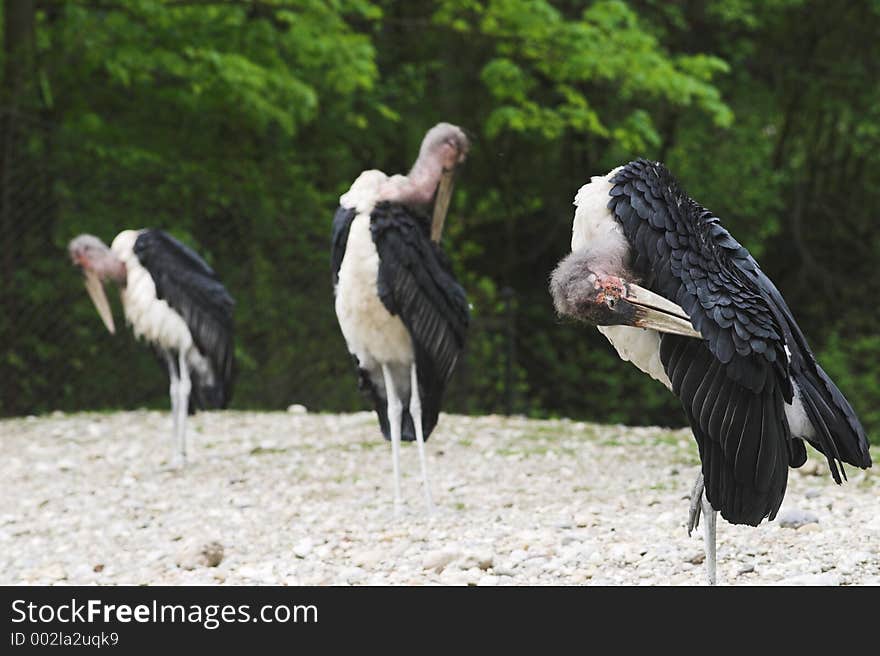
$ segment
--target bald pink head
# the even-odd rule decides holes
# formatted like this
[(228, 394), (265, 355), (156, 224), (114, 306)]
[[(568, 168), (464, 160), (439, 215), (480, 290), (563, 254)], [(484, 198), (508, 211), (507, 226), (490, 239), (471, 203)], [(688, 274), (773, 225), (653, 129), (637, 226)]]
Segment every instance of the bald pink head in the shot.
[(69, 243), (68, 250), (72, 262), (85, 271), (94, 273), (101, 280), (112, 280), (120, 283), (125, 279), (126, 271), (124, 263), (118, 258), (104, 242), (97, 237), (89, 234), (80, 234)]
[(469, 147), (469, 142), (464, 132), (458, 127), (448, 123), (439, 123), (428, 131), (422, 141), (418, 157), (407, 176), (393, 176), (387, 180), (380, 191), (379, 200), (386, 200), (418, 207), (428, 207), (434, 198), (442, 176), (452, 174), (457, 166), (465, 160)]
[(432, 164), (446, 170), (453, 169), (459, 164), (464, 162), (468, 153), (470, 144), (466, 135), (462, 129), (449, 123), (442, 122), (437, 124), (428, 131), (423, 139), (420, 149), (418, 159), (413, 167), (414, 171), (421, 165)]

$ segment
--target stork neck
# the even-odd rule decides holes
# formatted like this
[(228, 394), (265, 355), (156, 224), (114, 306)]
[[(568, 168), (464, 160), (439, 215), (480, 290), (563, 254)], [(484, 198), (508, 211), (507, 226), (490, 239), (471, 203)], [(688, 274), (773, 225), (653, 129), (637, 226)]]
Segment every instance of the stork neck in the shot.
[(127, 275), (127, 270), (124, 262), (111, 251), (98, 265), (94, 267), (96, 272), (102, 280), (109, 280), (122, 286), (125, 286)]
[(413, 166), (407, 176), (407, 182), (401, 190), (405, 197), (400, 200), (410, 204), (428, 206), (436, 191), (443, 171), (441, 163), (435, 158), (420, 156)]

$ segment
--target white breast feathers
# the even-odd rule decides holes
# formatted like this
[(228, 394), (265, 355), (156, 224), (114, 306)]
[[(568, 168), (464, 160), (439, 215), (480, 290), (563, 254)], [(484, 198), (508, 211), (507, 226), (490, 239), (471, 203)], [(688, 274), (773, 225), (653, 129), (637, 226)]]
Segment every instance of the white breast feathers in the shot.
[(157, 299), (155, 283), (149, 273), (140, 263), (133, 250), (139, 231), (127, 230), (116, 236), (110, 249), (125, 263), (127, 273), (126, 286), (121, 291), (121, 297), (126, 319), (136, 336), (147, 340), (167, 349), (188, 351), (193, 343), (192, 336), (183, 318), (162, 299)]
[(411, 364), (414, 354), (410, 335), (400, 318), (389, 313), (379, 297), (377, 284), (378, 278), (379, 258), (370, 229), (370, 213), (387, 178), (381, 171), (366, 171), (359, 176), (350, 190), (339, 199), (342, 207), (355, 207), (358, 213), (351, 223), (344, 257), (340, 267), (336, 291), (335, 307), (340, 326), (350, 352), (358, 357), (361, 366), (368, 367), (377, 362)]

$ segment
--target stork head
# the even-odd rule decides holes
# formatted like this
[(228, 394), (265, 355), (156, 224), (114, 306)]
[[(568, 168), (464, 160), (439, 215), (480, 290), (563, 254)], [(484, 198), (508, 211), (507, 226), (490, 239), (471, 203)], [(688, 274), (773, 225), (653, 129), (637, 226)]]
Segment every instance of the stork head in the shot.
[(437, 124), (428, 131), (423, 139), (418, 158), (408, 176), (414, 188), (412, 198), (417, 204), (420, 200), (425, 204), (429, 204), (432, 197), (434, 202), (431, 229), (431, 239), (439, 242), (452, 194), (456, 167), (465, 161), (470, 146), (468, 138), (462, 129), (454, 125), (443, 122)]
[(614, 273), (608, 273), (609, 268), (594, 252), (576, 251), (561, 261), (551, 276), (550, 289), (557, 312), (562, 316), (567, 316), (598, 326), (623, 325), (656, 330), (662, 332), (700, 338), (700, 333), (694, 329), (683, 309), (671, 301), (634, 283), (619, 275), (620, 269), (614, 267)]
[(439, 163), (442, 170), (451, 170), (465, 161), (470, 145), (468, 138), (462, 129), (450, 123), (441, 122), (437, 124), (428, 131), (422, 141), (419, 154), (419, 160), (428, 159)]
[(68, 251), (72, 262), (81, 269), (84, 275), (86, 289), (106, 327), (112, 333), (116, 333), (112, 314), (103, 284), (105, 280), (124, 281), (126, 273), (125, 265), (111, 250), (108, 246), (97, 237), (87, 234), (82, 234), (73, 239), (68, 246)]

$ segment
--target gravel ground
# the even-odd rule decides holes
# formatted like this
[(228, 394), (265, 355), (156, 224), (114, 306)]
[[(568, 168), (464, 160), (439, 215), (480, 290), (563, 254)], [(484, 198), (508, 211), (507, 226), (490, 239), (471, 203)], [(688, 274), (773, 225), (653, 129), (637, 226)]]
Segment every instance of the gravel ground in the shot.
[[(698, 471), (696, 449), (689, 432), (516, 418), (443, 416), (428, 448), (436, 511), (424, 512), (416, 448), (407, 444), (402, 451), (405, 515), (393, 517), (389, 447), (380, 437), (373, 414), (332, 415), (297, 413), (204, 413), (190, 419), (190, 463), (184, 471), (168, 470), (170, 419), (167, 413), (141, 411), (110, 414), (53, 415), (0, 421), (0, 481), (0, 584), (480, 584), (703, 584), (702, 539), (686, 535), (687, 495)], [(719, 522), (719, 584), (880, 584), (880, 476), (849, 468), (849, 484), (836, 487), (819, 459), (790, 475), (789, 490), (779, 518), (756, 529)]]

